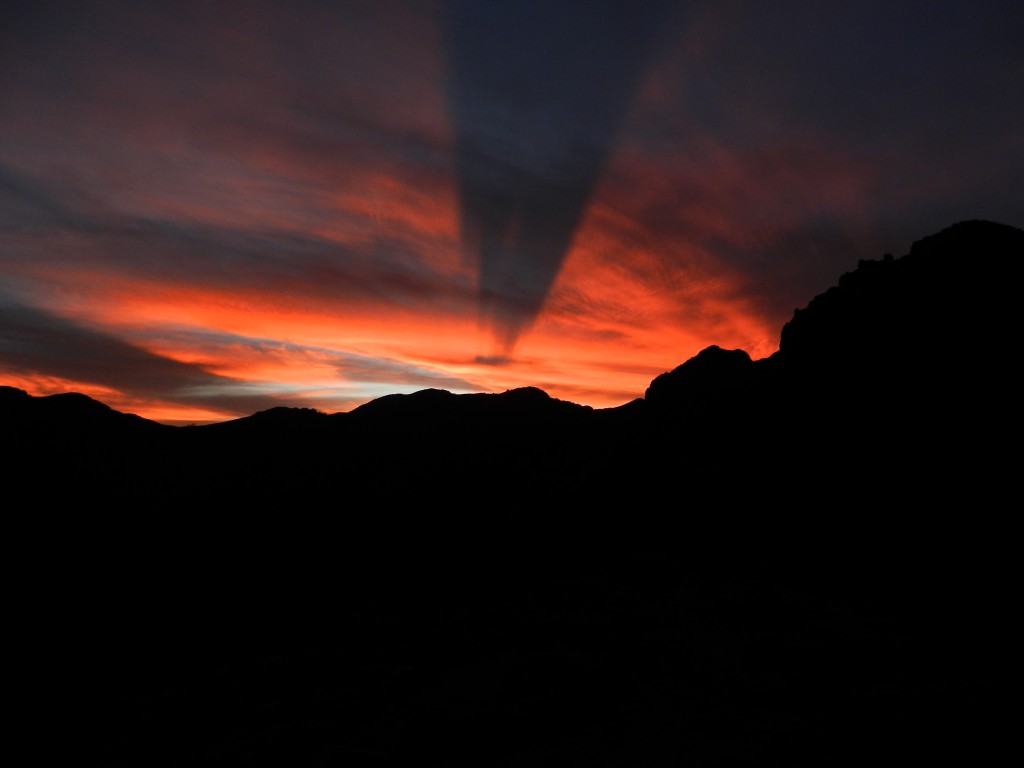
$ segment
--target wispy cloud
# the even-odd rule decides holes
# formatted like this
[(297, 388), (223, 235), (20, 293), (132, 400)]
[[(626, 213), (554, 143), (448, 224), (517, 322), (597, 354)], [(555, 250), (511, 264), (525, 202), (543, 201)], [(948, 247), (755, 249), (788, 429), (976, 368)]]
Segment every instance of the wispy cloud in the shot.
[[(387, 388), (376, 395), (434, 387), (460, 392), (480, 391), (472, 382), (434, 370), (395, 360), (348, 354), (334, 350), (187, 328), (167, 329), (138, 334), (143, 343), (130, 343), (116, 336), (21, 303), (0, 292), (0, 372), (13, 380), (31, 382), (50, 393), (72, 389), (100, 394), (105, 403), (134, 410), (135, 403), (158, 403), (154, 411), (176, 414), (182, 421), (192, 411), (205, 420), (230, 418), (281, 405), (322, 407), (326, 411), (348, 410), (366, 400), (365, 383), (387, 382)], [(152, 349), (167, 349), (165, 355)]]
[(484, 4), (451, 0), (333, 4), (309, 1), (18, 2), (5, 4), (0, 29), (0, 281), (5, 297), (3, 379), (44, 391), (89, 387), (147, 416), (189, 406), (217, 416), (285, 402), (341, 410), (382, 394), (422, 385), (484, 392), (531, 384), (597, 406), (617, 405), (641, 394), (652, 379), (712, 344), (770, 355), (790, 314), (863, 259), (905, 252), (913, 240), (964, 218), (987, 218), (1021, 226), (1024, 192), (1023, 11), (1011, 1), (886, 3), (872, 0), (840, 8), (814, 3), (697, 2)]

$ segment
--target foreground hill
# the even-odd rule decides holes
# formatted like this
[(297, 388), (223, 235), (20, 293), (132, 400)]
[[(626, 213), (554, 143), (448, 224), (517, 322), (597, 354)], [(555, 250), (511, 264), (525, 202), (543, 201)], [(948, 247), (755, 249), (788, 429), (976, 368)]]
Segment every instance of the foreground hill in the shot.
[(941, 757), (986, 762), (1011, 743), (1009, 667), (1015, 655), (1017, 452), (1013, 445), (1021, 425), (1017, 378), (1019, 262), (1024, 254), (1024, 230), (989, 222), (967, 220), (914, 243), (906, 255), (862, 262), (783, 326), (779, 351), (765, 360), (713, 346), (653, 380), (643, 396), (617, 409), (590, 409), (527, 387), (498, 394), (456, 395), (438, 389), (385, 397), (339, 415), (284, 408), (204, 427), (168, 427), (114, 411), (79, 394), (39, 397), (0, 387), (7, 471), (18, 491), (14, 524), (29, 611), (45, 640), (35, 645), (72, 712), (58, 739), (74, 733), (77, 753), (111, 764), (390, 765), (862, 765), (885, 754), (916, 762)]
[(779, 352), (756, 362), (743, 351), (711, 347), (653, 381), (643, 396), (620, 408), (594, 409), (558, 400), (533, 387), (496, 394), (455, 395), (439, 389), (382, 397), (348, 413), (325, 414), (306, 408), (277, 408), (234, 421), (200, 427), (167, 427), (116, 412), (79, 394), (34, 398), (19, 390), (0, 388), (0, 401), (13, 467), (65, 507), (88, 496), (109, 516), (193, 510), (209, 524), (240, 513), (247, 517), (287, 509), (368, 524), (378, 516), (438, 506), (451, 516), (543, 513), (548, 526), (613, 505), (643, 513), (695, 497), (732, 506), (762, 503), (784, 492), (789, 510), (815, 513), (823, 493), (840, 505), (910, 503), (971, 503), (993, 493), (1001, 473), (1012, 471), (1012, 454), (996, 436), (1019, 424), (1016, 387), (1018, 263), (1024, 250), (1020, 228), (968, 220), (915, 243), (904, 257), (865, 261), (801, 310), (782, 328)]

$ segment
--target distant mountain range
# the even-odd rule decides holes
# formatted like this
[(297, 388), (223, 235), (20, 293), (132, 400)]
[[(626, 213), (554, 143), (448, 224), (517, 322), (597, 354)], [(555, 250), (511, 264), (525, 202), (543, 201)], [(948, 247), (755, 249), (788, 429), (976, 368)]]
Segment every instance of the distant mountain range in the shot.
[[(346, 487), (412, 504), (443, 487), (446, 507), (527, 505), (538, 493), (570, 506), (595, 493), (601, 500), (653, 498), (718, 479), (740, 494), (785, 482), (799, 496), (857, 474), (861, 484), (880, 474), (906, 473), (918, 494), (928, 491), (918, 471), (945, 479), (941, 497), (979, 492), (949, 467), (1005, 467), (1008, 454), (990, 437), (1014, 424), (1020, 318), (1018, 263), (1024, 254), (1022, 229), (985, 221), (964, 221), (915, 243), (904, 257), (865, 261), (796, 313), (782, 329), (779, 351), (756, 362), (744, 351), (711, 347), (653, 380), (643, 396), (618, 408), (595, 409), (556, 399), (530, 386), (497, 394), (456, 395), (436, 389), (381, 397), (347, 413), (326, 414), (304, 408), (277, 408), (219, 424), (174, 428), (117, 412), (79, 393), (34, 397), (21, 390), (0, 386), (0, 412), (19, 473), (62, 461), (80, 484), (102, 487), (109, 509), (133, 508), (140, 492), (158, 506), (238, 504), (242, 497), (257, 507), (279, 494), (289, 497), (341, 481)], [(271, 488), (276, 478), (286, 479), (287, 490)]]
[[(316, 744), (339, 765), (426, 765), (451, 753), (471, 764), (643, 765), (864, 764), (891, 740), (904, 759), (983, 757), (1011, 743), (1005, 708), (1018, 589), (1021, 402), (1019, 360), (1024, 229), (986, 221), (963, 221), (914, 243), (906, 255), (862, 262), (794, 315), (781, 331), (779, 350), (765, 360), (714, 345), (653, 380), (643, 396), (618, 408), (596, 409), (555, 399), (535, 387), (463, 396), (436, 389), (379, 398), (344, 414), (281, 407), (218, 424), (176, 428), (118, 412), (79, 393), (36, 397), (0, 386), (0, 411), (13, 540), (60, 627), (92, 625), (90, 647), (116, 668), (120, 693), (156, 716), (171, 716), (113, 655), (114, 634), (143, 626), (151, 666), (161, 625), (206, 675), (225, 646), (239, 665), (252, 632), (293, 662), (301, 657), (280, 624), (302, 629), (319, 665), (339, 664), (320, 643), (340, 632), (368, 632), (394, 656), (387, 662), (364, 648), (370, 667), (408, 658), (419, 678), (369, 684), (355, 670), (321, 669), (333, 688), (305, 687), (334, 718), (333, 737), (322, 737), (293, 700), (275, 738)], [(119, 735), (116, 749), (88, 728), (91, 749), (135, 765), (167, 765), (273, 741), (253, 714), (230, 738), (174, 709), (177, 744)], [(558, 616), (546, 615), (547, 640), (516, 638), (534, 601), (558, 601)], [(539, 675), (534, 691), (488, 686), (486, 674), (521, 675)], [(357, 699), (336, 711), (323, 701), (355, 691)], [(410, 710), (382, 703), (395, 684)], [(618, 706), (610, 689), (636, 702), (635, 718)], [(221, 651), (194, 640), (205, 626)], [(124, 749), (147, 751), (153, 762), (131, 760)], [(571, 739), (592, 758), (572, 758)], [(104, 694), (103, 711), (125, 713)], [(386, 633), (387, 626), (406, 634), (405, 645)], [(693, 653), (719, 659), (694, 667)], [(458, 730), (488, 728), (489, 739)], [(478, 702), (461, 710), (450, 696)], [(546, 678), (537, 658), (557, 667)]]

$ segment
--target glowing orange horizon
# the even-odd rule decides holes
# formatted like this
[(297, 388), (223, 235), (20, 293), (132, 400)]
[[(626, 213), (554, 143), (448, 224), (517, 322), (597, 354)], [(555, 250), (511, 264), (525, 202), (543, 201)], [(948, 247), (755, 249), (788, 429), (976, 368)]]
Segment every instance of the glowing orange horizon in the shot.
[[(36, 395), (79, 390), (115, 408), (167, 423), (222, 421), (246, 415), (246, 403), (280, 403), (338, 413), (385, 394), (439, 386), (459, 392), (494, 392), (535, 385), (554, 397), (597, 408), (616, 407), (642, 395), (652, 379), (713, 344), (745, 350), (757, 359), (776, 349), (781, 324), (749, 301), (741, 276), (729, 272), (706, 240), (753, 237), (735, 227), (732, 211), (773, 197), (737, 157), (696, 126), (686, 126), (700, 151), (687, 156), (647, 156), (624, 137), (598, 181), (542, 308), (503, 360), (480, 320), (476, 268), (465, 256), (453, 135), (443, 89), (445, 62), (441, 30), (414, 10), (402, 14), (394, 55), (402, 58), (382, 99), (357, 86), (340, 95), (358, 105), (358, 120), (342, 143), (328, 125), (289, 112), (295, 82), (233, 79), (206, 84), (206, 101), (159, 87), (147, 70), (126, 68), (89, 81), (97, 98), (57, 105), (59, 120), (40, 123), (16, 116), (6, 124), (11, 136), (39, 136), (53, 158), (43, 176), (57, 187), (77, 175), (92, 181), (93, 196), (76, 201), (91, 227), (70, 226), (41, 235), (8, 235), (13, 252), (28, 254), (5, 265), (5, 274), (34, 308), (133, 347), (147, 360), (169, 361), (201, 382), (158, 394), (12, 368), (3, 377)], [(641, 121), (675, 89), (653, 70), (627, 121)], [(247, 134), (237, 121), (223, 120), (222, 104), (263, 110), (268, 135)], [(847, 168), (831, 202), (850, 208), (857, 202), (862, 176)], [(821, 152), (798, 153), (789, 186), (828, 167)], [(97, 130), (113, 118), (133, 141), (112, 147)], [(670, 201), (672, 185), (700, 190), (690, 200)], [(789, 212), (782, 204), (764, 213), (769, 226)], [(32, 175), (30, 161), (12, 156), (11, 168)], [(408, 157), (386, 140), (397, 138), (417, 151)], [(138, 100), (110, 98), (104, 87), (138, 95)], [(327, 153), (299, 139), (327, 141)], [(237, 32), (218, 28), (212, 39)], [(269, 131), (277, 122), (293, 131)], [(33, 93), (17, 92), (31, 106)]]

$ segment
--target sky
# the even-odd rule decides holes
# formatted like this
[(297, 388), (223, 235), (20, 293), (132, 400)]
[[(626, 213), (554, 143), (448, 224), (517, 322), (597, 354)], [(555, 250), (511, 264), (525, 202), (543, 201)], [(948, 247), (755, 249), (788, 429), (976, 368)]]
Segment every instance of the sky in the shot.
[(713, 345), (769, 357), (791, 315), (865, 259), (905, 254), (914, 241), (967, 218), (1024, 226), (1024, 4), (1017, 2), (825, 2), (534, 0), (273, 0), (9, 2), (0, 9), (0, 383), (38, 395), (80, 391), (115, 408), (169, 424), (221, 422), (280, 405), (343, 412), (382, 395), (438, 388), (461, 394), (535, 386), (560, 399), (605, 409), (642, 397), (651, 380)]

